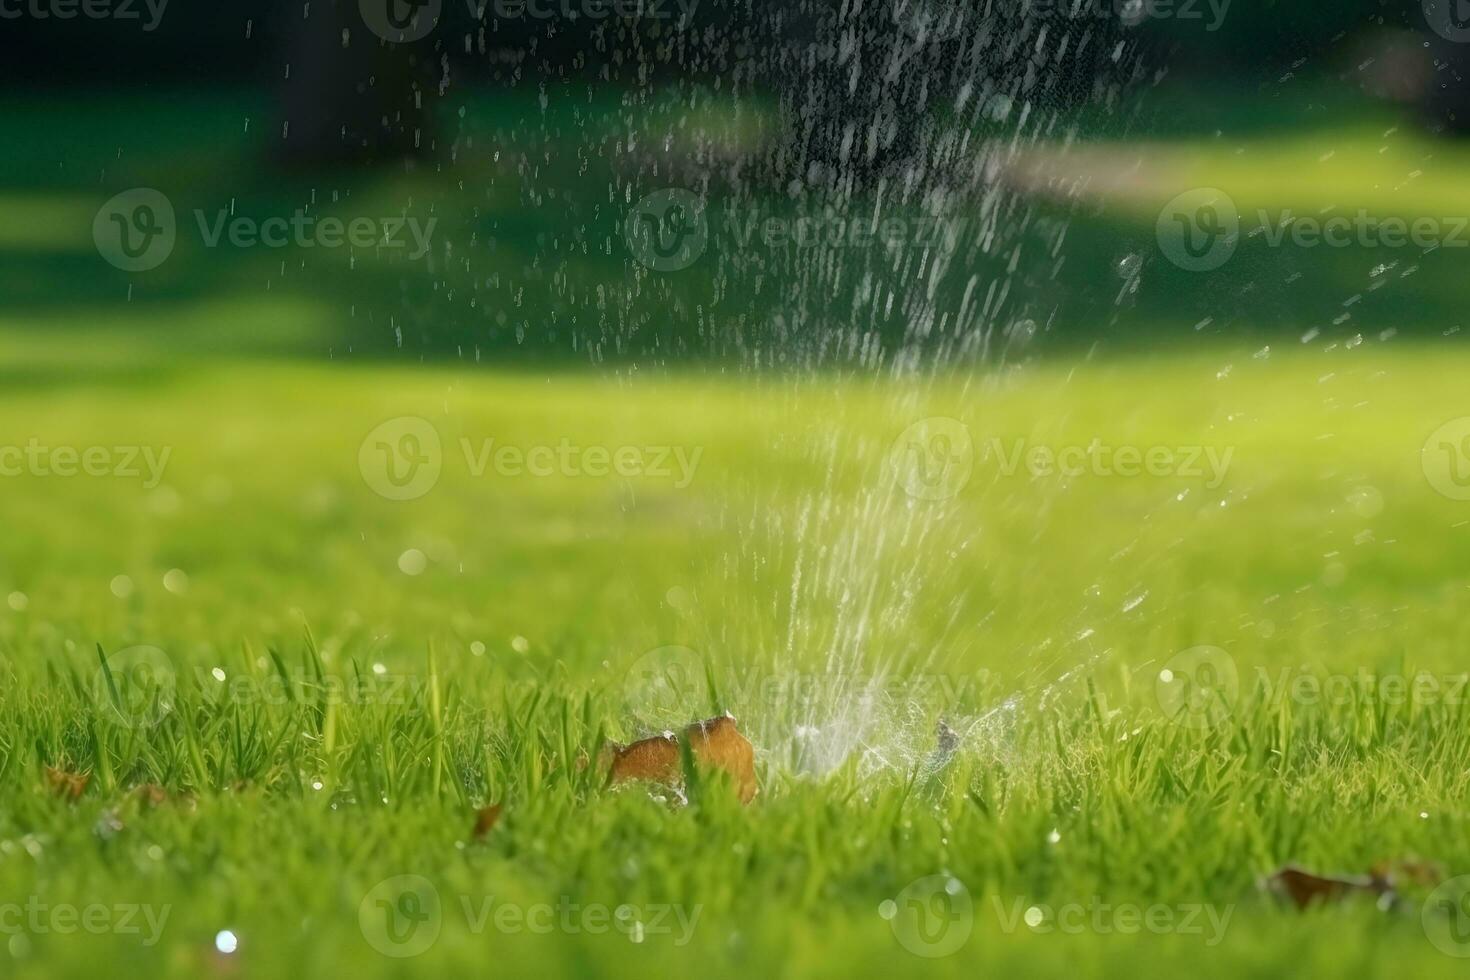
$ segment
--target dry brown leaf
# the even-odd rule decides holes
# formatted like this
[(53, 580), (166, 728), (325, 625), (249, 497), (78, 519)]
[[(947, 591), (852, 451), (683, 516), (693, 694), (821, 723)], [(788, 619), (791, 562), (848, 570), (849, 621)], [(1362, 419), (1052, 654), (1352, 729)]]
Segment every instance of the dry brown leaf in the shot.
[(724, 715), (710, 720), (693, 724), (686, 731), (695, 761), (729, 773), (743, 805), (750, 803), (758, 791), (754, 762), (753, 745), (739, 732), (733, 717)]
[(495, 804), (480, 808), (477, 812), (473, 833), (474, 839), (482, 839), (495, 827), (499, 820), (503, 809), (503, 804)]
[(1325, 904), (1339, 901), (1354, 895), (1372, 895), (1380, 904), (1393, 901), (1396, 897), (1393, 887), (1387, 879), (1379, 875), (1333, 877), (1314, 874), (1294, 866), (1285, 866), (1266, 879), (1266, 884), (1271, 891), (1288, 899), (1299, 909), (1304, 909), (1315, 903)]
[(91, 773), (74, 773), (56, 767), (48, 766), (45, 769), (45, 778), (48, 788), (56, 795), (71, 802), (78, 800), (86, 790), (91, 778)]
[(156, 808), (168, 801), (169, 795), (165, 787), (150, 783), (137, 786), (136, 793), (140, 801), (151, 808)]
[(633, 780), (644, 780), (675, 784), (681, 779), (681, 772), (678, 741), (671, 733), (640, 740), (625, 746), (609, 743), (604, 750), (604, 756), (608, 759), (612, 784), (616, 785)]
[(1416, 858), (1409, 858), (1394, 861), (1382, 860), (1375, 863), (1369, 871), (1372, 876), (1397, 885), (1403, 882), (1408, 882), (1419, 887), (1432, 888), (1443, 882), (1446, 873), (1444, 867), (1436, 863)]
[[(758, 792), (752, 744), (739, 732), (734, 717), (726, 715), (688, 725), (684, 733), (696, 763), (707, 768), (720, 770), (730, 775), (742, 803), (749, 803)], [(610, 773), (611, 784), (617, 785), (633, 780), (652, 781), (674, 786), (683, 779), (679, 740), (670, 732), (622, 746), (610, 743), (604, 747), (602, 757)]]

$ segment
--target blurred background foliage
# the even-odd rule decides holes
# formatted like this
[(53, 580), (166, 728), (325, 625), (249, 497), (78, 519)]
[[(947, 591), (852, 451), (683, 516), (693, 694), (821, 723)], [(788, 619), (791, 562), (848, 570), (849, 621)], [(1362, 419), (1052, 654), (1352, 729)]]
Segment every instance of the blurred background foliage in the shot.
[[(628, 259), (621, 224), (631, 202), (662, 186), (694, 186), (719, 208), (791, 209), (790, 173), (814, 162), (823, 129), (878, 109), (839, 91), (845, 80), (789, 70), (834, 4), (699, 3), (687, 31), (656, 21), (478, 17), (466, 0), (447, 0), (441, 25), (421, 43), (385, 45), (363, 28), (356, 2), (272, 3), (244, 0), (227, 8), (170, 3), (155, 30), (108, 20), (19, 18), (5, 22), (0, 127), (12, 135), (0, 171), (0, 330), (41, 360), (49, 337), (66, 344), (98, 332), (105, 319), (136, 319), (127, 349), (179, 356), (211, 352), (572, 362), (761, 359), (760, 348), (798, 365), (827, 359), (866, 274), (895, 271), (890, 255), (838, 255), (836, 271), (794, 276), (809, 256), (723, 253), (719, 241), (691, 275), (650, 274)], [(963, 196), (900, 202), (920, 214), (957, 205), (970, 223), (957, 258), (923, 297), (937, 322), (964, 303), (974, 281), (1016, 280), (970, 354), (1027, 356), (1224, 336), (1250, 343), (1304, 336), (1440, 335), (1459, 329), (1456, 250), (1406, 256), (1404, 249), (1279, 249), (1247, 236), (1230, 266), (1205, 276), (1177, 269), (1158, 255), (1153, 229), (1160, 205), (1189, 186), (1223, 186), (1241, 207), (1444, 217), (1470, 213), (1460, 128), (1464, 54), (1428, 29), (1423, 5), (1414, 2), (1230, 3), (1218, 25), (1202, 0), (1198, 18), (1103, 16), (1083, 32), (1093, 51), (1069, 72), (1045, 65), (1037, 88), (1024, 46), (1000, 30), (983, 59), (995, 96), (1046, 106), (1050, 122)], [(429, 261), (347, 250), (205, 250), (187, 229), (194, 211), (263, 217), (303, 208), (319, 213), (410, 215), (439, 222)], [(90, 242), (90, 218), (109, 195), (138, 184), (164, 189), (181, 217), (179, 250), (165, 267), (140, 277), (101, 264)], [(958, 41), (937, 41), (913, 65), (933, 84), (924, 101), (936, 117), (968, 92), (954, 69)], [(913, 342), (914, 304), (864, 311), (888, 346)], [(1017, 4), (1028, 36), (1077, 19), (1054, 6)], [(976, 140), (1019, 142), (1023, 130), (1007, 107)], [(1001, 207), (1009, 240), (987, 245), (981, 225)], [(836, 206), (872, 200), (883, 191), (861, 180)], [(788, 119), (805, 100), (821, 104), (803, 134)], [(828, 307), (814, 314), (809, 294), (830, 290)]]

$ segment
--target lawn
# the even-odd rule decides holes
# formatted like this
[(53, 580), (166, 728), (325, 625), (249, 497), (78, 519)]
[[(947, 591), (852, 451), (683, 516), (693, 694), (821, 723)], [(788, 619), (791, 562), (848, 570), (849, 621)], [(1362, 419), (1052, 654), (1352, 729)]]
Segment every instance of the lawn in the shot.
[[(6, 390), (3, 427), (47, 447), (149, 447), (162, 477), (21, 475), (4, 480), (8, 530), (1, 544), (0, 890), (13, 904), (141, 906), (139, 934), (62, 934), (65, 917), (8, 939), (14, 976), (88, 976), (104, 958), (119, 975), (347, 971), (375, 977), (482, 968), (573, 973), (927, 970), (1072, 969), (1084, 953), (1095, 970), (1450, 972), (1456, 965), (1427, 940), (1414, 900), (1386, 913), (1364, 900), (1302, 915), (1257, 892), (1255, 878), (1291, 860), (1322, 871), (1366, 870), (1376, 860), (1421, 858), (1465, 870), (1466, 719), (1454, 676), (1462, 669), (1465, 506), (1435, 493), (1420, 461), (1424, 438), (1458, 411), (1465, 359), (1394, 343), (1271, 353), (1216, 351), (906, 383), (674, 376), (530, 375), (450, 367), (352, 368), (258, 360)], [(690, 788), (688, 806), (638, 787), (607, 790), (594, 761), (602, 738), (626, 739), (729, 710), (756, 745), (762, 794), (744, 809), (715, 780)], [(1213, 447), (1224, 473), (1086, 473), (1066, 477), (1010, 468), (1018, 438), (1029, 446)], [(438, 939), (412, 960), (379, 955), (358, 918), (375, 885), (398, 875), (420, 875), (439, 895)], [(387, 419), (425, 419), (443, 445), (438, 482), (417, 499), (388, 500), (363, 441)], [(973, 935), (946, 958), (879, 912), (912, 882), (944, 873), (969, 890)], [(967, 474), (917, 497), (891, 450), (911, 422), (940, 416), (964, 423), (974, 446)], [(1171, 716), (1156, 678), (1177, 653), (1203, 644), (1228, 651), (1241, 680), (1227, 712)], [(648, 472), (531, 474), (484, 453), (494, 445), (682, 449), (693, 470), (639, 456)], [(1443, 682), (1436, 697), (1314, 697), (1280, 678), (1357, 671), (1388, 678), (1426, 673)], [(688, 647), (707, 676), (646, 696), (636, 665), (667, 645)], [(96, 644), (126, 668), (140, 646), (158, 649), (177, 689), (153, 703), (145, 674), (118, 669), (115, 695), (100, 672)], [(1127, 905), (1168, 907), (1180, 931), (1163, 936), (1112, 917)], [(1081, 906), (1081, 931), (1027, 926), (1023, 910)], [(645, 929), (570, 908), (630, 905)], [(502, 802), (500, 823), (476, 837), (475, 810)], [(91, 776), (75, 800), (46, 768)], [(936, 754), (939, 718), (961, 735), (956, 752)], [(214, 951), (220, 930), (238, 937), (233, 955)]]
[[(26, 133), (0, 177), (0, 502), (0, 974), (17, 977), (314, 975), (404, 977), (475, 971), (575, 976), (980, 974), (1451, 975), (1468, 907), (1433, 882), (1470, 872), (1465, 654), (1467, 410), (1458, 254), (1268, 251), (1257, 238), (1208, 276), (1169, 267), (1152, 242), (1157, 206), (1187, 186), (1222, 186), (1246, 209), (1348, 207), (1450, 215), (1463, 197), (1460, 154), (1363, 122), (1316, 141), (1287, 136), (1152, 146), (1156, 197), (1017, 198), (1037, 219), (1002, 225), (1004, 245), (933, 279), (937, 303), (960, 303), (988, 262), (1011, 263), (987, 355), (909, 369), (814, 350), (851, 309), (874, 313), (863, 279), (892, 269), (891, 256), (751, 253), (717, 241), (695, 269), (668, 275), (633, 266), (620, 243), (625, 204), (648, 190), (611, 149), (625, 131), (655, 134), (653, 156), (760, 138), (760, 118), (721, 116), (717, 98), (640, 102), (574, 88), (470, 100), (448, 131), (453, 161), (434, 173), (279, 176), (261, 167), (265, 109), (251, 97), (201, 93), (149, 112), (130, 95), (48, 104), (0, 99), (0, 124)], [(134, 276), (101, 263), (89, 233), (101, 201), (140, 182), (166, 190), (181, 214), (376, 213), (438, 218), (438, 251), (419, 266), (376, 250), (210, 249), (190, 230), (160, 269)], [(607, 785), (605, 746), (730, 712), (754, 746), (760, 795), (743, 807), (723, 776), (684, 760), (685, 785)], [(1359, 875), (1396, 862), (1398, 902), (1355, 897), (1300, 913), (1258, 885), (1282, 865)], [(711, 199), (777, 214), (792, 206), (767, 187), (710, 188)], [(869, 322), (890, 355), (907, 326), (901, 303)], [(587, 153), (553, 153), (577, 134)]]

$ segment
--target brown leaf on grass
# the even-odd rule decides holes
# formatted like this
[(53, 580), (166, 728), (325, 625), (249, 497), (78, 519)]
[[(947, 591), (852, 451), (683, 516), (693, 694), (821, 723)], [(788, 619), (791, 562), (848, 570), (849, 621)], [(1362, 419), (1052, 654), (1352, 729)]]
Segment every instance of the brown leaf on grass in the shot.
[(1380, 905), (1391, 904), (1397, 897), (1390, 880), (1376, 873), (1364, 876), (1321, 876), (1290, 865), (1277, 871), (1265, 880), (1265, 886), (1272, 892), (1290, 900), (1300, 910), (1315, 904), (1329, 904), (1356, 895), (1372, 896)]
[(140, 805), (149, 809), (156, 809), (171, 802), (181, 809), (192, 812), (197, 806), (196, 797), (189, 791), (171, 792), (160, 784), (147, 783), (137, 786), (133, 792)]
[[(730, 776), (742, 803), (749, 803), (758, 792), (752, 744), (739, 732), (734, 717), (726, 715), (688, 725), (683, 735), (697, 764), (704, 768), (722, 771)], [(679, 739), (670, 732), (622, 746), (610, 743), (603, 748), (603, 763), (608, 769), (612, 786), (639, 779), (677, 786), (683, 778)]]
[(750, 803), (758, 791), (754, 762), (754, 747), (738, 730), (734, 718), (727, 714), (691, 725), (686, 731), (694, 758), (698, 763), (724, 771), (730, 775), (743, 805)]
[(52, 766), (45, 766), (45, 779), (47, 787), (56, 795), (70, 802), (74, 802), (80, 798), (87, 788), (91, 777), (90, 773), (76, 773)]
[(480, 808), (477, 812), (473, 833), (473, 837), (478, 840), (483, 838), (498, 824), (504, 804), (495, 804)]
[(169, 795), (166, 789), (156, 784), (149, 783), (138, 786), (135, 792), (139, 800), (150, 808), (156, 808), (168, 801)]
[(1416, 858), (1409, 858), (1398, 860), (1381, 860), (1375, 863), (1370, 870), (1370, 875), (1395, 885), (1405, 882), (1424, 888), (1433, 888), (1444, 880), (1446, 873), (1444, 867), (1436, 863)]
[(616, 785), (633, 780), (643, 780), (674, 784), (681, 780), (681, 771), (678, 741), (671, 732), (637, 741), (625, 746), (610, 742), (604, 749), (604, 757), (608, 762), (612, 784)]

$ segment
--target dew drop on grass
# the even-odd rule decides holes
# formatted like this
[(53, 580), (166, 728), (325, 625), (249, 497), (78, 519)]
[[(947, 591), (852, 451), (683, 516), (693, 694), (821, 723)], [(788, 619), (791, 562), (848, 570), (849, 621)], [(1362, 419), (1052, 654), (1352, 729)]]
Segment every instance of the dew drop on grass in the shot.
[(116, 598), (123, 599), (131, 596), (134, 590), (134, 584), (132, 579), (128, 576), (124, 574), (116, 575), (111, 581), (109, 587), (111, 592)]
[(416, 576), (424, 572), (427, 566), (427, 558), (424, 552), (418, 549), (408, 549), (399, 556), (398, 563), (399, 569), (404, 573), (411, 576)]
[(175, 595), (184, 595), (189, 589), (189, 580), (187, 574), (178, 568), (174, 568), (165, 573), (162, 580), (165, 590)]
[(529, 649), (529, 642), (525, 637), (517, 635), (511, 640), (511, 647), (516, 653), (523, 654), (527, 653)]
[(470, 643), (470, 651), (473, 656), (480, 657), (484, 655), (486, 651), (486, 645), (482, 642), (477, 640)]
[(219, 952), (227, 955), (232, 954), (238, 949), (238, 938), (235, 933), (229, 930), (222, 930), (215, 936), (215, 947)]

